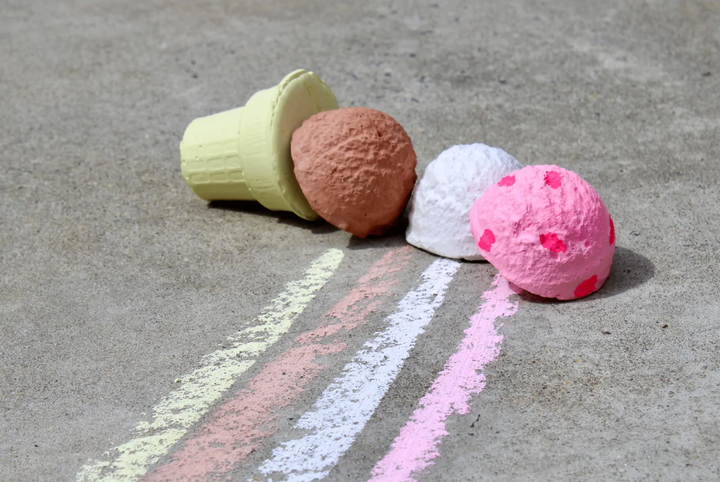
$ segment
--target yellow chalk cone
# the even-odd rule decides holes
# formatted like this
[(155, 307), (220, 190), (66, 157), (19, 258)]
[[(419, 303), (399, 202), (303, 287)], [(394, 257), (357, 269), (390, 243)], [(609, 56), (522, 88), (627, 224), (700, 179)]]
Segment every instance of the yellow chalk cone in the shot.
[(305, 219), (312, 220), (318, 218), (302, 192), (293, 172), (293, 162), (290, 155), (291, 134), (308, 118), (320, 112), (338, 108), (337, 100), (331, 90), (316, 74), (302, 70), (296, 70), (284, 78), (277, 86), (260, 91), (253, 95), (245, 106), (194, 120), (187, 128), (180, 145), (182, 174), (188, 185), (203, 200), (257, 200), (268, 209), (290, 211)]

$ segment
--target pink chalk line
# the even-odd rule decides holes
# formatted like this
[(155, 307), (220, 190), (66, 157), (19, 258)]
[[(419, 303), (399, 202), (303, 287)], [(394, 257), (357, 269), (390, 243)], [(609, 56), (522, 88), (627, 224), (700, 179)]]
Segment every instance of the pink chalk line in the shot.
[(262, 440), (276, 432), (278, 428), (271, 423), (279, 417), (279, 411), (293, 402), (305, 388), (325, 367), (316, 363), (317, 358), (340, 352), (346, 348), (346, 344), (336, 339), (320, 343), (343, 331), (349, 331), (366, 322), (368, 315), (375, 310), (392, 287), (398, 283), (397, 275), (405, 268), (410, 260), (413, 249), (408, 246), (388, 252), (370, 268), (368, 272), (357, 281), (357, 286), (324, 315), (322, 326), (294, 338), (297, 344), (270, 362), (228, 401), (218, 407), (211, 419), (173, 455), (168, 463), (159, 467), (144, 478), (144, 482), (177, 481), (202, 481), (219, 479), (232, 470), (258, 447)]
[(493, 281), (494, 289), (487, 291), (483, 294), (484, 303), (470, 319), (470, 327), (464, 331), (465, 336), (455, 353), (451, 356), (425, 396), (419, 401), (419, 405), (394, 441), (388, 454), (373, 467), (371, 482), (387, 482), (416, 481), (413, 476), (433, 463), (433, 459), (439, 456), (438, 446), (447, 434), (446, 421), (452, 413), (468, 414), (471, 396), (481, 392), (485, 386), (485, 376), (478, 371), (498, 357), (503, 336), (498, 334), (494, 323), (497, 318), (513, 315), (517, 310), (517, 303), (511, 303), (508, 298), (514, 293), (507, 281), (498, 274)]

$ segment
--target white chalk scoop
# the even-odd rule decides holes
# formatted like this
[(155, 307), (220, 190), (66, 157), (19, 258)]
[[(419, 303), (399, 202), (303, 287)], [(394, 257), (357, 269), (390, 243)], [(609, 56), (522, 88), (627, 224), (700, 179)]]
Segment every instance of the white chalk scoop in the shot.
[(444, 151), (428, 165), (421, 180), (416, 184), (412, 197), (406, 240), (409, 244), (435, 254), (448, 258), (472, 260), (483, 260), (470, 229), (470, 211), (475, 201), (491, 186), (513, 171), (524, 167), (515, 158), (501, 149), (478, 143), (470, 145), (456, 145)]

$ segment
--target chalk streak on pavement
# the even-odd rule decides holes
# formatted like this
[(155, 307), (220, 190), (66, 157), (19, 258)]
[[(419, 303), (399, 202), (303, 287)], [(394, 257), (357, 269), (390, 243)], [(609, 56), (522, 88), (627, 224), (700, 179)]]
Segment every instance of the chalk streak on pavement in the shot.
[(141, 422), (135, 428), (135, 438), (105, 453), (100, 460), (91, 461), (82, 467), (76, 477), (76, 482), (129, 482), (137, 480), (178, 442), (183, 436), (233, 384), (237, 378), (255, 363), (259, 355), (279, 340), (337, 269), (345, 255), (340, 249), (330, 249), (315, 260), (305, 272), (303, 278), (287, 283), (283, 292), (274, 299), (253, 322), (252, 326), (233, 335), (228, 338), (229, 347), (220, 349), (204, 357), (201, 361), (201, 368), (179, 378), (179, 386), (154, 407), (152, 420)]
[(296, 401), (305, 389), (326, 367), (318, 364), (318, 358), (343, 351), (347, 345), (343, 342), (344, 334), (367, 322), (368, 317), (390, 293), (390, 289), (399, 282), (399, 276), (412, 257), (413, 248), (407, 246), (389, 251), (358, 279), (356, 286), (324, 315), (317, 328), (296, 337), (294, 345), (264, 365), (260, 371), (247, 382), (245, 386), (215, 410), (211, 418), (183, 443), (182, 447), (173, 454), (170, 461), (150, 473), (144, 478), (144, 482), (215, 480), (230, 472), (246, 459), (268, 437), (277, 431), (278, 427), (273, 422), (280, 416), (281, 410)]
[(326, 388), (311, 410), (301, 417), (295, 427), (299, 432), (308, 434), (284, 443), (274, 449), (271, 457), (261, 464), (259, 471), (274, 481), (285, 480), (295, 482), (305, 482), (324, 478), (341, 457), (349, 448), (372, 415), (400, 371), (417, 338), (432, 319), (437, 308), (442, 305), (447, 288), (460, 266), (459, 262), (446, 259), (437, 259), (422, 273), (420, 285), (406, 294), (398, 304), (397, 311), (386, 319), (387, 327), (368, 342), (343, 369), (343, 373)]
[(438, 447), (444, 437), (448, 435), (445, 422), (452, 413), (467, 414), (470, 409), (469, 403), (473, 394), (481, 393), (485, 386), (485, 376), (480, 370), (499, 356), (502, 339), (495, 326), (496, 319), (513, 315), (519, 306), (508, 299), (513, 293), (507, 281), (498, 274), (493, 283), (494, 288), (483, 293), (484, 303), (470, 319), (470, 327), (465, 330), (465, 336), (454, 353), (449, 359), (425, 396), (419, 401), (419, 405), (393, 442), (391, 451), (373, 468), (371, 482), (415, 482), (417, 474), (430, 465), (440, 455)]

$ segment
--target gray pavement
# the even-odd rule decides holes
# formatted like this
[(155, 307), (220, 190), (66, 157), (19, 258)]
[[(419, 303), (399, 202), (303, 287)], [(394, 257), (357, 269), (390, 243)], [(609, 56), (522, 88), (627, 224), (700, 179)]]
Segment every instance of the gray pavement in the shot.
[[(209, 205), (194, 196), (181, 177), (178, 144), (191, 119), (241, 105), (257, 90), (269, 87), (297, 67), (315, 71), (332, 87), (342, 106), (368, 106), (391, 114), (406, 128), (418, 153), (418, 174), (440, 152), (453, 144), (479, 142), (501, 147), (526, 164), (554, 163), (578, 172), (598, 190), (615, 220), (618, 247), (611, 276), (600, 292), (579, 302), (554, 303), (523, 296), (516, 315), (503, 321), (502, 356), (485, 370), (487, 385), (467, 415), (451, 415), (439, 458), (417, 480), (471, 481), (549, 480), (720, 481), (720, 313), (718, 253), (720, 229), (720, 1), (410, 1), (249, 1), (1, 0), (0, 11), (0, 481), (72, 481), (82, 465), (130, 439), (132, 430), (173, 387), (174, 380), (190, 371), (231, 334), (248, 326), (268, 302), (327, 248), (343, 249), (346, 260), (291, 330), (303, 332), (345, 294), (372, 263), (405, 241), (400, 229), (386, 238), (359, 240), (322, 222), (311, 223), (249, 203)], [(457, 345), (496, 270), (486, 263), (464, 263), (441, 306), (373, 417), (326, 480), (366, 480)], [(349, 349), (324, 361), (328, 367), (286, 411), (287, 419), (303, 413), (395, 307), (385, 302), (347, 341)], [(244, 481), (286, 436), (290, 423), (283, 418), (278, 428), (232, 475)], [(416, 285), (420, 272), (436, 258), (417, 250), (393, 291), (395, 301)], [(269, 360), (293, 344), (290, 334), (262, 355)], [(236, 390), (260, 369), (261, 363), (236, 380)]]

